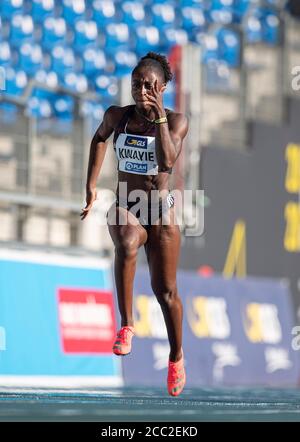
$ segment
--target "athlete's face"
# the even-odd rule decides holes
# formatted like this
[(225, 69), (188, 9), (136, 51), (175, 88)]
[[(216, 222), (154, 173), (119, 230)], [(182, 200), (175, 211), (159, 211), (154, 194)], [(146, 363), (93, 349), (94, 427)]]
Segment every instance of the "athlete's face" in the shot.
[(153, 69), (149, 69), (149, 67), (142, 67), (136, 70), (132, 76), (131, 83), (131, 88), (132, 96), (138, 108), (147, 110), (151, 107), (146, 97), (146, 94), (153, 95), (153, 88), (157, 80), (158, 89), (162, 94), (166, 87), (161, 75)]

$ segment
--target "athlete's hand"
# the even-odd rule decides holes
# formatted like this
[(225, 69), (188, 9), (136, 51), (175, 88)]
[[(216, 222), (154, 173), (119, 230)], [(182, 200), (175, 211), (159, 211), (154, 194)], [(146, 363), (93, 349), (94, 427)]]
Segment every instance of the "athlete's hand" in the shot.
[(160, 118), (166, 116), (163, 101), (163, 96), (162, 92), (165, 90), (166, 86), (164, 84), (160, 90), (159, 89), (157, 80), (155, 80), (155, 81), (152, 88), (151, 93), (152, 94), (148, 93), (145, 94), (148, 101), (148, 103), (153, 109), (155, 113), (157, 118)]
[(86, 195), (86, 207), (83, 209), (82, 210), (81, 215), (80, 213), (81, 220), (84, 220), (88, 214), (92, 207), (93, 203), (97, 198), (97, 193), (96, 189), (91, 189), (93, 190), (87, 190)]

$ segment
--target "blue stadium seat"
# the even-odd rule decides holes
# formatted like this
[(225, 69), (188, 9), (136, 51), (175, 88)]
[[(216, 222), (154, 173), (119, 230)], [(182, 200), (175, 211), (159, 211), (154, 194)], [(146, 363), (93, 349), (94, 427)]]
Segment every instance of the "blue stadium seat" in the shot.
[(199, 8), (195, 7), (187, 6), (181, 9), (182, 19), (182, 25), (184, 29), (191, 33), (192, 29), (197, 29), (195, 30), (199, 31), (205, 28), (206, 22), (206, 18), (203, 10)]
[(59, 44), (63, 44), (66, 42), (66, 38), (67, 28), (65, 20), (62, 18), (47, 17), (44, 23), (42, 39), (42, 43), (43, 47), (47, 50), (51, 50), (55, 45)]
[(73, 113), (74, 111), (74, 100), (71, 96), (57, 94), (53, 96), (51, 103), (51, 104), (53, 108), (54, 114), (56, 117), (64, 121), (72, 121), (74, 117)]
[(167, 52), (175, 45), (184, 45), (188, 43), (189, 39), (187, 32), (183, 29), (166, 28), (163, 33), (162, 31), (161, 45), (164, 51)]
[(241, 60), (240, 55), (241, 57), (241, 44), (240, 37), (237, 32), (230, 29), (223, 28), (223, 29), (218, 30), (216, 35), (218, 40), (218, 58), (226, 62), (230, 68), (236, 68), (240, 66)]
[(280, 35), (280, 21), (278, 16), (273, 9), (265, 8), (254, 8), (246, 18), (244, 25), (244, 29), (246, 37), (246, 40), (250, 43), (264, 42), (268, 44), (275, 45), (279, 43)]
[(51, 69), (57, 74), (59, 78), (62, 78), (66, 73), (74, 71), (75, 63), (76, 62), (74, 53), (71, 48), (60, 45), (54, 47), (51, 53)]
[(157, 3), (153, 5), (151, 9), (152, 13), (152, 24), (158, 28), (163, 29), (167, 27), (171, 27), (174, 25), (175, 17), (176, 17), (175, 13), (175, 9), (171, 2), (164, 2), (162, 3)]
[(67, 24), (71, 26), (74, 25), (75, 21), (84, 19), (86, 10), (85, 0), (62, 0), (63, 14), (62, 14), (64, 19), (66, 20)]
[(203, 47), (202, 61), (206, 64), (211, 60), (218, 60), (219, 54), (218, 50), (219, 50), (218, 44), (218, 40), (216, 36), (212, 34), (205, 34), (204, 38), (202, 43)]
[(136, 1), (126, 1), (121, 3), (122, 12), (123, 12), (122, 22), (126, 23), (129, 26), (134, 26), (142, 24), (144, 24), (145, 16), (145, 9), (143, 3)]
[(206, 0), (182, 0), (180, 1), (180, 5), (183, 9), (183, 7), (199, 7), (203, 9), (204, 9), (207, 2)]
[(33, 18), (29, 15), (14, 14), (12, 18), (10, 29), (10, 43), (15, 46), (19, 46), (21, 42), (33, 40), (34, 24), (32, 19)]
[(75, 34), (74, 41), (75, 49), (79, 51), (83, 50), (90, 45), (95, 45), (98, 35), (97, 25), (95, 21), (78, 20), (75, 25)]
[(28, 78), (24, 70), (16, 70), (12, 68), (7, 68), (6, 71), (6, 80), (5, 85), (6, 87), (4, 93), (10, 95), (22, 95), (23, 92), (28, 83)]
[(93, 82), (96, 91), (102, 98), (107, 99), (114, 99), (117, 95), (119, 91), (118, 88), (118, 83), (117, 78), (113, 76), (103, 75), (98, 75)]
[(275, 45), (279, 43), (280, 39), (280, 22), (279, 17), (275, 14), (270, 11), (265, 13), (263, 19), (262, 17), (263, 37), (263, 41), (271, 45)]
[(117, 18), (115, 5), (113, 1), (111, 0), (94, 0), (92, 3), (93, 18), (99, 26), (107, 25), (107, 24), (115, 22)]
[(32, 16), (35, 23), (40, 23), (44, 21), (47, 17), (52, 16), (54, 15), (55, 9), (55, 1), (53, 0), (33, 0), (29, 3), (31, 3), (31, 16)]
[(204, 42), (207, 34), (206, 34), (205, 30), (201, 30), (193, 29), (190, 32), (189, 37), (190, 41), (194, 42), (201, 46), (202, 49), (205, 50), (205, 46)]
[(114, 53), (118, 49), (128, 49), (130, 42), (130, 38), (128, 25), (124, 23), (110, 23), (105, 28), (105, 48), (110, 54)]
[(104, 72), (107, 66), (107, 59), (104, 51), (100, 49), (92, 47), (85, 49), (82, 56), (83, 64), (83, 73), (88, 77), (90, 77), (100, 73)]
[(263, 35), (262, 30), (262, 24), (259, 17), (257, 17), (255, 13), (251, 14), (245, 18), (244, 25), (245, 38), (248, 43), (256, 43), (262, 41), (263, 37), (261, 36)]
[[(56, 89), (59, 83), (57, 74), (53, 71), (46, 70), (44, 69), (40, 69), (35, 73), (34, 78), (37, 82), (48, 87), (53, 89), (54, 90)], [(34, 89), (34, 95), (40, 98), (45, 98), (49, 100), (53, 97), (54, 92), (51, 91), (41, 87), (36, 86)]]
[(51, 105), (50, 101), (44, 98), (40, 98), (36, 96), (32, 95), (29, 99), (26, 107), (25, 114), (30, 117), (34, 117), (39, 119), (42, 118), (47, 118), (51, 117), (53, 111)]
[(62, 80), (62, 84), (67, 88), (72, 91), (78, 93), (83, 93), (87, 92), (88, 88), (88, 81), (85, 75), (81, 73), (70, 72), (65, 74)]
[(24, 0), (2, 0), (0, 4), (0, 14), (2, 18), (9, 21), (12, 20), (13, 15), (17, 14), (21, 14), (23, 11), (24, 4)]
[(12, 57), (11, 48), (8, 42), (6, 41), (0, 41), (0, 64), (2, 67), (6, 67), (11, 65), (12, 63)]
[(38, 82), (42, 83), (51, 88), (56, 88), (58, 85), (58, 78), (57, 74), (53, 71), (43, 69), (39, 69), (35, 74), (34, 77)]
[(114, 56), (115, 64), (116, 68), (115, 73), (116, 76), (120, 76), (126, 75), (131, 73), (132, 69), (136, 66), (137, 62), (137, 57), (135, 53), (130, 51), (124, 51), (120, 50), (122, 51), (117, 51)]
[(84, 101), (82, 104), (80, 111), (80, 114), (85, 117), (91, 117), (99, 123), (103, 118), (105, 110), (103, 106), (100, 104), (89, 101)]
[(209, 15), (212, 21), (213, 22), (219, 24), (230, 24), (233, 20), (233, 0), (212, 0), (211, 2), (211, 6), (209, 10)]
[(150, 51), (160, 51), (160, 36), (158, 28), (151, 26), (140, 26), (136, 28), (136, 45), (135, 45), (137, 56), (141, 56)]
[(21, 69), (25, 71), (28, 75), (33, 76), (36, 71), (41, 68), (43, 60), (43, 55), (41, 47), (39, 45), (30, 43), (31, 42), (25, 42), (20, 46), (19, 55), (19, 59), (18, 64)]
[(240, 23), (245, 15), (249, 10), (249, 9), (253, 3), (253, 0), (234, 0), (233, 4), (234, 22)]
[(165, 4), (165, 3), (169, 4), (173, 6), (176, 6), (176, 2), (177, 4), (178, 0), (166, 0), (168, 1), (164, 0), (148, 0), (148, 3), (146, 0), (146, 5), (147, 3), (152, 5), (161, 4)]

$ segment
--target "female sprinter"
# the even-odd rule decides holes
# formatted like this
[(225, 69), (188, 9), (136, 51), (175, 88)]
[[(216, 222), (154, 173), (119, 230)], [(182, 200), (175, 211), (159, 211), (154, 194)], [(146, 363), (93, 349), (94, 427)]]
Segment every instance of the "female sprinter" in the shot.
[[(116, 193), (116, 200), (108, 211), (108, 228), (115, 247), (115, 262), (114, 267), (119, 309), (121, 317), (121, 328), (118, 332), (113, 350), (116, 355), (125, 355), (130, 353), (134, 327), (132, 309), (133, 285), (139, 246), (144, 246), (147, 258), (153, 291), (161, 307), (166, 325), (170, 347), (167, 384), (169, 395), (179, 396), (185, 384), (185, 373), (182, 346), (182, 304), (177, 291), (176, 276), (176, 269), (180, 251), (180, 230), (174, 219), (174, 198), (169, 192), (169, 176), (182, 148), (182, 143), (188, 129), (188, 123), (185, 116), (164, 108), (163, 93), (167, 84), (173, 77), (166, 57), (150, 52), (142, 58), (132, 72), (131, 91), (135, 104), (123, 107), (112, 106), (106, 110), (104, 117), (91, 142), (86, 189), (86, 206), (80, 214), (82, 220), (87, 216), (97, 196), (96, 185), (106, 151), (108, 138), (114, 131), (114, 147), (118, 162), (118, 185)], [(140, 210), (133, 213), (136, 202), (132, 202), (130, 191), (143, 190), (146, 196)], [(154, 202), (150, 197), (153, 190), (162, 195), (165, 191), (165, 197)], [(120, 185), (126, 185), (126, 194), (121, 196)], [(169, 223), (163, 223), (162, 218), (168, 213)], [(110, 221), (114, 212), (114, 222)]]

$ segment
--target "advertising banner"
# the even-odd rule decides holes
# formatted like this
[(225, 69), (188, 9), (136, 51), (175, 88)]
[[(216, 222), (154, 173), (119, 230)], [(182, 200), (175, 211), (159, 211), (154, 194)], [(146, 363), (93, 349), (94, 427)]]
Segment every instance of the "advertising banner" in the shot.
[(120, 361), (111, 352), (116, 333), (115, 310), (113, 295), (111, 287), (111, 271), (108, 263), (100, 260), (78, 258), (33, 252), (16, 252), (0, 250), (0, 385), (86, 386), (90, 385), (113, 386), (122, 384), (121, 367)]
[[(216, 385), (297, 385), (299, 378), (299, 353), (292, 348), (292, 330), (294, 326), (290, 293), (284, 282), (264, 279), (236, 279), (226, 280), (221, 277), (202, 278), (193, 272), (179, 271), (177, 279), (184, 310), (183, 333), (183, 345), (187, 374), (187, 386)], [(132, 353), (124, 359), (123, 365), (125, 385), (152, 385), (161, 386), (166, 383), (169, 348), (166, 329), (160, 307), (152, 292), (147, 269), (139, 269), (136, 274), (134, 290), (135, 327), (136, 335), (133, 340)]]

